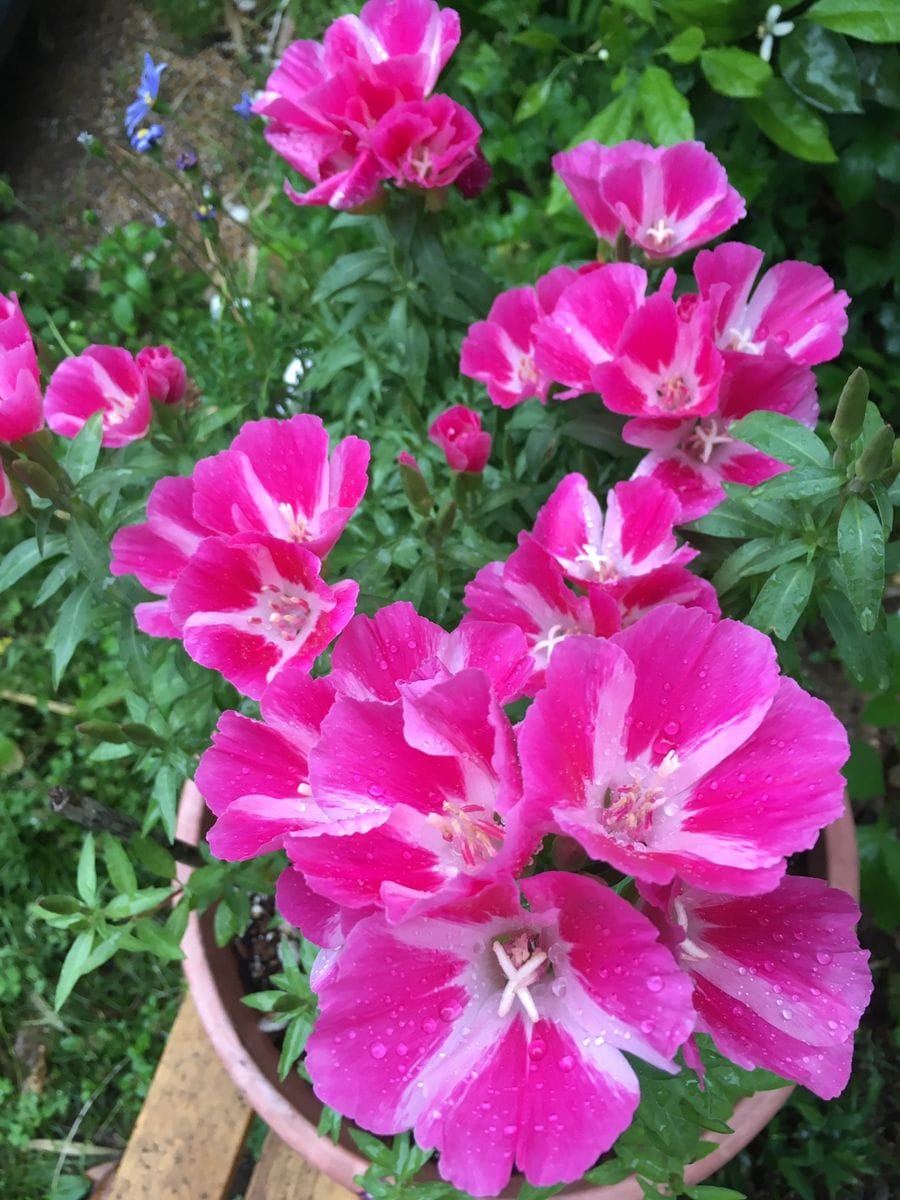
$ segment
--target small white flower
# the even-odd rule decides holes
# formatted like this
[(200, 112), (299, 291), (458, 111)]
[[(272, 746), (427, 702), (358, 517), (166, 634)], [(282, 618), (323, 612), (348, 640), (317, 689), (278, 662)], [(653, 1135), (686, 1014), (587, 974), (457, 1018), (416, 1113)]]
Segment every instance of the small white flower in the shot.
[(251, 215), (249, 208), (241, 204), (234, 204), (226, 202), (224, 205), (225, 210), (232, 220), (239, 224), (247, 224)]
[(222, 297), (218, 293), (214, 293), (209, 302), (209, 308), (210, 314), (213, 320), (217, 321), (221, 319), (224, 309), (224, 305)]
[(88, 148), (93, 145), (95, 139), (93, 135), (87, 131), (83, 131), (78, 134), (76, 141), (83, 147)]
[(787, 36), (794, 28), (794, 21), (779, 21), (782, 10), (781, 5), (773, 4), (767, 9), (764, 20), (757, 28), (757, 35), (761, 40), (760, 56), (764, 62), (770, 62), (775, 38)]
[(289, 363), (282, 376), (283, 381), (289, 389), (295, 388), (302, 380), (312, 365), (311, 359), (304, 357), (297, 356)]

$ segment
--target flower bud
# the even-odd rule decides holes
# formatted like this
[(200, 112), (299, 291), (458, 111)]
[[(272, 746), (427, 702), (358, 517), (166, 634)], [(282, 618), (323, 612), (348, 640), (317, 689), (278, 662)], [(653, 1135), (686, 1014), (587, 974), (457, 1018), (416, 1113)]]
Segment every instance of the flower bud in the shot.
[(849, 377), (841, 393), (830, 429), (831, 435), (838, 447), (845, 448), (854, 442), (862, 431), (869, 391), (869, 385), (866, 373), (862, 368), (857, 368)]
[(895, 442), (893, 429), (887, 425), (883, 425), (868, 442), (854, 465), (854, 475), (863, 482), (868, 483), (876, 480), (890, 463)]

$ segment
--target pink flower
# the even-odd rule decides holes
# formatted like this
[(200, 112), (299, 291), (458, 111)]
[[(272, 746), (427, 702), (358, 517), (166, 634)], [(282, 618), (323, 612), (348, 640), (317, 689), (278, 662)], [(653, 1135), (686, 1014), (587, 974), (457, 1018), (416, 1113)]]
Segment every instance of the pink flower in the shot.
[(10, 515), (17, 510), (18, 504), (1, 461), (0, 464), (0, 517), (4, 517)]
[(47, 388), (44, 403), (44, 411), (47, 423), (54, 433), (73, 439), (95, 412), (102, 412), (102, 445), (111, 448), (121, 447), (145, 436), (152, 418), (147, 378), (128, 351), (112, 346), (90, 345), (81, 355), (63, 360), (53, 373)]
[(455, 180), (455, 186), (465, 200), (474, 199), (483, 192), (490, 182), (492, 175), (492, 169), (480, 148), (476, 147), (472, 159)]
[(482, 431), (480, 414), (460, 404), (447, 410), (434, 420), (429, 429), (429, 439), (442, 449), (452, 470), (459, 472), (482, 473), (490, 455), (492, 439), (489, 433)]
[(592, 372), (594, 367), (614, 358), (627, 321), (644, 303), (647, 283), (647, 273), (637, 265), (611, 264), (578, 276), (565, 287), (550, 313), (540, 318), (534, 327), (535, 361), (538, 372), (544, 377), (565, 385), (569, 390), (557, 396), (562, 399), (594, 390)]
[(571, 639), (556, 649), (547, 671), (546, 682), (525, 717), (518, 740), (527, 802), (558, 831), (575, 838), (591, 856), (647, 882), (666, 883), (676, 877), (711, 891), (751, 896), (774, 888), (785, 872), (785, 856), (812, 847), (821, 828), (842, 813), (844, 782), (840, 769), (848, 755), (846, 734), (825, 704), (805, 693), (791, 679), (779, 677), (773, 645), (761, 633), (731, 620), (718, 622), (702, 610), (665, 605), (608, 640)]
[(389, 63), (394, 70), (392, 77), (400, 82), (417, 98), (425, 98), (432, 91), (439, 75), (458, 44), (460, 37), (459, 15), (452, 8), (441, 9), (433, 0), (368, 0), (358, 16), (345, 14), (334, 21), (324, 35), (325, 60), (332, 65), (352, 64), (369, 73), (381, 63)]
[(366, 490), (370, 446), (365, 440), (351, 436), (340, 441), (329, 454), (329, 437), (320, 417), (302, 413), (286, 420), (266, 419), (246, 423), (227, 450), (198, 462), (195, 468), (193, 510), (198, 522), (221, 534), (260, 533), (298, 544), (322, 558), (328, 553), (344, 529)]
[(723, 349), (764, 356), (773, 350), (786, 354), (796, 363), (809, 366), (831, 360), (839, 355), (848, 323), (845, 311), (850, 299), (845, 291), (835, 292), (832, 278), (821, 268), (804, 262), (790, 261), (776, 264), (761, 277), (751, 297), (751, 290), (764, 258), (762, 250), (734, 241), (697, 255), (694, 270), (701, 295), (711, 303), (717, 344)]
[(758, 357), (726, 350), (717, 409), (705, 417), (683, 421), (636, 418), (627, 422), (622, 433), (626, 442), (650, 450), (635, 470), (635, 476), (652, 478), (675, 491), (682, 506), (681, 521), (689, 521), (704, 516), (726, 498), (723, 481), (753, 486), (787, 470), (787, 466), (729, 435), (730, 424), (756, 409), (781, 412), (813, 428), (818, 414), (815, 377), (810, 369), (796, 364), (780, 351)]
[(533, 396), (545, 402), (552, 379), (535, 362), (535, 331), (540, 318), (552, 311), (567, 285), (578, 278), (578, 272), (568, 267), (558, 267), (539, 280), (535, 287), (515, 288), (502, 293), (494, 300), (486, 320), (471, 325), (461, 347), (460, 373), (486, 384), (490, 399), (500, 407), (509, 408)]
[(245, 694), (258, 699), (277, 673), (289, 663), (306, 671), (352, 617), (359, 586), (349, 579), (330, 587), (320, 579), (321, 561), (304, 547), (263, 534), (239, 534), (232, 537), (212, 537), (202, 541), (178, 577), (169, 598), (169, 611), (189, 655), (196, 661), (219, 672)]
[(841, 1093), (849, 1078), (853, 1046), (852, 1037), (873, 990), (867, 952), (860, 949), (854, 928), (860, 913), (852, 898), (817, 879), (786, 876), (775, 890), (760, 896), (731, 898), (673, 884), (667, 888), (641, 886), (643, 897), (659, 907), (647, 912), (663, 929), (663, 937), (693, 981), (698, 1032), (709, 1033), (722, 1054), (745, 1069), (760, 1067), (800, 1083), (826, 1100)]
[(33, 340), (15, 292), (7, 296), (0, 293), (0, 441), (12, 442), (39, 430), (43, 424), (40, 376)]
[(590, 141), (556, 155), (551, 162), (597, 236), (613, 244), (621, 231), (651, 259), (671, 259), (716, 237), (742, 219), (746, 211), (742, 198), (728, 183), (722, 164), (700, 143), (688, 142), (657, 148), (630, 140), (609, 148)]
[[(336, 807), (353, 815), (339, 836), (294, 837), (286, 849), (314, 891), (345, 907), (383, 907), (390, 921), (402, 920), (455, 896), (468, 895), (501, 876), (517, 873), (537, 846), (534, 828), (521, 819), (520, 784), (511, 726), (497, 700), (489, 674), (474, 667), (397, 685), (398, 701), (359, 700), (340, 694), (322, 725), (321, 738), (310, 754), (310, 783), (313, 800), (325, 814)], [(362, 818), (371, 823), (367, 833), (351, 831)]]
[(401, 466), (415, 472), (420, 475), (422, 474), (419, 464), (415, 456), (406, 451), (400, 451), (396, 457), (396, 462)]
[(498, 622), (517, 625), (525, 634), (533, 663), (533, 673), (527, 687), (527, 694), (531, 695), (542, 686), (544, 673), (554, 651), (565, 639), (578, 634), (610, 635), (620, 627), (619, 607), (601, 588), (593, 584), (586, 584), (586, 594), (578, 594), (566, 584), (564, 572), (554, 556), (529, 535), (522, 533), (518, 547), (505, 562), (492, 562), (481, 568), (465, 589), (464, 601), (471, 618), (486, 622)]
[[(155, 485), (147, 502), (147, 522), (119, 529), (113, 536), (110, 572), (116, 576), (132, 574), (150, 591), (165, 598), (169, 596), (178, 578), (203, 540), (214, 532), (195, 519), (192, 504), (194, 492), (192, 479), (167, 476)], [(167, 598), (160, 601), (139, 604), (135, 611), (138, 628), (153, 636), (178, 637), (179, 633), (170, 616)]]
[(139, 351), (135, 360), (138, 366), (146, 375), (150, 399), (167, 404), (177, 404), (183, 399), (187, 384), (187, 374), (185, 365), (181, 359), (174, 355), (167, 345), (145, 347)]
[(370, 140), (372, 149), (391, 180), (401, 187), (410, 185), (426, 189), (446, 187), (453, 183), (473, 160), (482, 128), (466, 109), (446, 96), (436, 95), (424, 101), (407, 102), (392, 109), (373, 129)]
[(578, 1180), (629, 1124), (638, 1102), (638, 1081), (622, 1050), (671, 1072), (671, 1057), (692, 1028), (688, 980), (657, 940), (653, 924), (597, 880), (552, 872), (522, 880), (523, 909), (513, 883), (502, 883), (422, 918), (391, 927), (379, 913), (358, 923), (316, 984), (321, 1014), (308, 1044), (306, 1062), (318, 1097), (377, 1134), (389, 1134), (412, 1127), (418, 1145), (439, 1151), (439, 1171), (456, 1187), (476, 1196), (497, 1195), (506, 1184), (515, 1165), (535, 1187)]
[(652, 296), (626, 321), (612, 361), (602, 362), (593, 368), (592, 379), (606, 406), (614, 412), (637, 416), (674, 419), (707, 415), (716, 408), (723, 361), (712, 339), (709, 306), (693, 296), (683, 296), (676, 301), (662, 291)]

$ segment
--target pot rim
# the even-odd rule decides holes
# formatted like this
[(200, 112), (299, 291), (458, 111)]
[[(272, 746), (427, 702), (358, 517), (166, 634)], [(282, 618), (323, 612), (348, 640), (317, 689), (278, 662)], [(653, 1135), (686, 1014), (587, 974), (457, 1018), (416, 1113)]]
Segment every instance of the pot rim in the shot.
[[(296, 1071), (280, 1082), (277, 1072), (278, 1052), (270, 1037), (259, 1029), (257, 1015), (240, 1002), (243, 991), (234, 957), (227, 947), (219, 948), (214, 941), (210, 908), (202, 917), (192, 911), (181, 945), (185, 955), (183, 967), (201, 1022), (235, 1086), (272, 1131), (316, 1168), (355, 1192), (354, 1176), (364, 1172), (368, 1164), (355, 1150), (317, 1134), (317, 1113), (322, 1109), (311, 1088)], [(685, 1166), (685, 1185), (695, 1186), (737, 1155), (755, 1137), (787, 1101), (795, 1084), (776, 1089), (758, 1092), (738, 1102), (730, 1120), (731, 1134), (705, 1133), (704, 1139), (717, 1143), (715, 1151)], [(816, 849), (821, 872), (831, 885), (859, 899), (859, 868), (854, 821), (847, 798), (843, 816), (825, 829)], [(182, 841), (197, 846), (202, 836), (206, 804), (192, 780), (183, 785), (175, 836)], [(598, 1187), (569, 1185), (560, 1194), (570, 1200), (641, 1200), (642, 1189), (633, 1176), (617, 1184)], [(183, 883), (192, 868), (178, 864), (178, 877)]]

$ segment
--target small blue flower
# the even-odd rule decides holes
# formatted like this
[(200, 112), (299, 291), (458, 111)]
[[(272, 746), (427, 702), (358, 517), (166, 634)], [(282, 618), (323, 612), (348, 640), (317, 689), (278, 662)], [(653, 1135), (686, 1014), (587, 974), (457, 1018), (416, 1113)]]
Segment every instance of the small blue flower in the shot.
[(196, 220), (203, 222), (214, 220), (217, 216), (217, 210), (215, 206), (205, 203), (201, 203), (198, 207), (194, 214)]
[(157, 212), (153, 214), (153, 220), (154, 226), (158, 229), (162, 229), (167, 227), (168, 223), (167, 219), (162, 213)]
[(179, 171), (187, 171), (192, 169), (198, 165), (198, 156), (196, 152), (193, 148), (189, 148), (179, 154), (176, 160), (176, 166)]
[(250, 120), (254, 114), (252, 112), (252, 106), (254, 100), (250, 93), (242, 90), (240, 102), (232, 106), (233, 111), (246, 120)]
[(143, 69), (137, 92), (137, 98), (127, 107), (125, 122), (127, 132), (131, 137), (139, 125), (145, 123), (157, 100), (162, 73), (167, 67), (166, 63), (155, 64), (150, 54), (145, 52)]
[(134, 130), (130, 138), (132, 147), (140, 153), (146, 153), (161, 140), (165, 133), (165, 127), (157, 123), (152, 123), (148, 125), (142, 125)]

